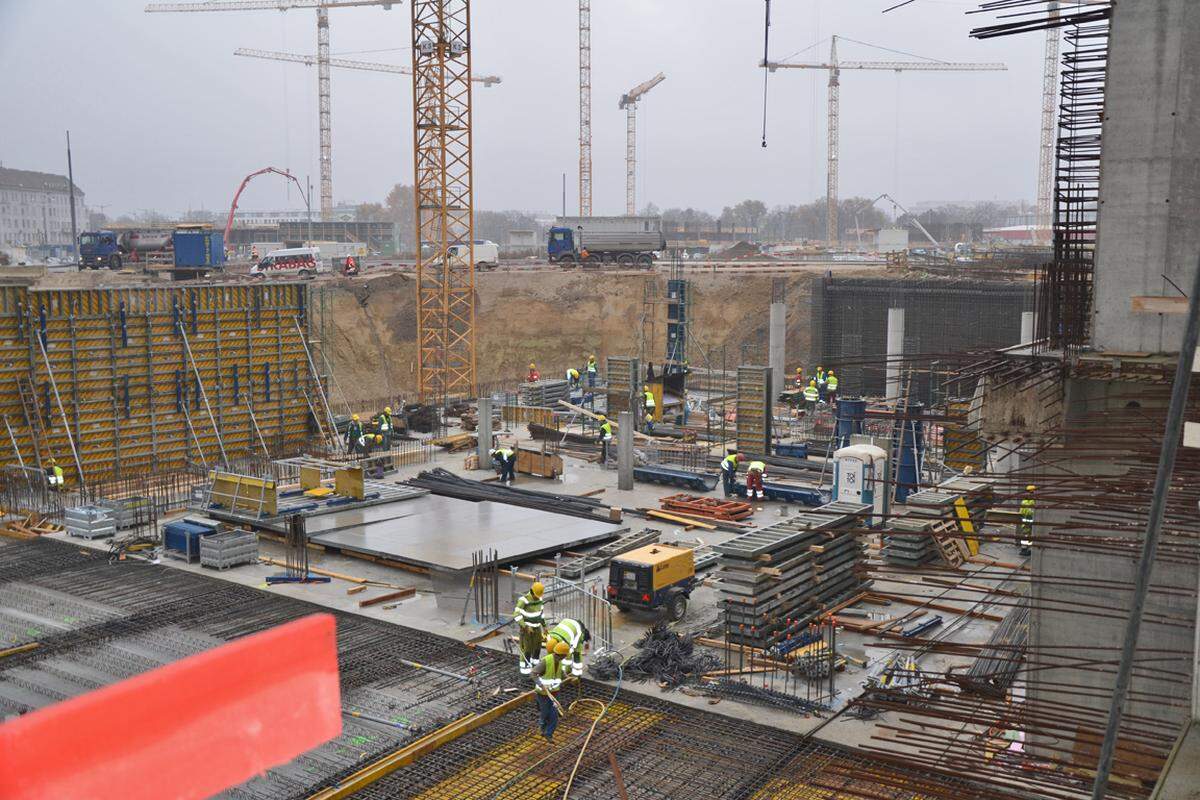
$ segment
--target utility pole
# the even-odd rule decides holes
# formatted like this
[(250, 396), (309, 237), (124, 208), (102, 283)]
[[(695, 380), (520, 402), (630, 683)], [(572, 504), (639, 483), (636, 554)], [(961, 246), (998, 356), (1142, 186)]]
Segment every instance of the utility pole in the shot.
[(66, 132), (67, 144), (68, 172), (68, 182), (71, 224), (71, 245), (74, 265), (78, 268), (79, 264), (76, 211), (72, 159), (69, 130)]

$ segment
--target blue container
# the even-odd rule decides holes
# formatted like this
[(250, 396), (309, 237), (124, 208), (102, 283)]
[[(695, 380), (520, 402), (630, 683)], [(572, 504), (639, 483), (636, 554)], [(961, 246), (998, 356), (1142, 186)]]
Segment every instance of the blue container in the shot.
[(850, 435), (862, 433), (866, 409), (866, 399), (846, 397), (838, 399), (836, 407), (836, 435), (835, 450), (850, 445)]
[(202, 230), (177, 230), (172, 235), (175, 263), (176, 267), (200, 267), (219, 268), (225, 264), (222, 233), (216, 231), (200, 229)]
[[(918, 491), (919, 475), (919, 466), (924, 454), (923, 423), (920, 419), (899, 421), (893, 434), (893, 473), (896, 483), (895, 502), (905, 502), (909, 494)], [(907, 412), (910, 417), (919, 417), (923, 412), (923, 404), (917, 401), (908, 401)]]
[(774, 455), (789, 457), (804, 459), (808, 456), (808, 443), (780, 443), (774, 445)]
[(217, 532), (216, 526), (185, 519), (168, 523), (163, 526), (163, 536), (164, 548), (182, 556), (189, 561), (199, 557), (200, 543), (200, 537)]

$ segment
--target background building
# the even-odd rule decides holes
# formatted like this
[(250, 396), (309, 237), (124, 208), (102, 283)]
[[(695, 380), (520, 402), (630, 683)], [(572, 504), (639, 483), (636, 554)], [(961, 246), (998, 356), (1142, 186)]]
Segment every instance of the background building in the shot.
[[(0, 246), (67, 245), (72, 244), (69, 182), (65, 176), (48, 173), (0, 167)], [(76, 185), (75, 194), (77, 226), (84, 226), (88, 219), (84, 204), (84, 194)]]

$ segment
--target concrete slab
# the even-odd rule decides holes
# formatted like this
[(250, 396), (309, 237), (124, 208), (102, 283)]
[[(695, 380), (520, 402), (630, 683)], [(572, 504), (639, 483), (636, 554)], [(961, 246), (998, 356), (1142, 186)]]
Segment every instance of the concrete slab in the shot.
[(534, 509), (489, 502), (473, 502), (432, 495), (405, 502), (412, 513), (378, 522), (339, 528), (319, 535), (310, 535), (310, 541), (325, 547), (368, 554), (419, 566), (449, 570), (471, 569), (471, 553), (476, 550), (495, 549), (503, 563), (524, 561), (538, 556), (611, 539), (629, 529), (611, 523), (574, 518)]

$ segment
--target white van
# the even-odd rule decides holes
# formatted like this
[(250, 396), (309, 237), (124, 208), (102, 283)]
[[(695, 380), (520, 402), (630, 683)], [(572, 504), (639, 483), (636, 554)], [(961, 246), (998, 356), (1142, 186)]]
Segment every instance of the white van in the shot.
[[(476, 268), (483, 269), (489, 269), (498, 266), (499, 260), (499, 245), (489, 240), (474, 240), (474, 255)], [(466, 259), (469, 255), (469, 248), (465, 245), (454, 245), (449, 248), (450, 255)]]
[(314, 277), (317, 273), (330, 272), (330, 266), (321, 262), (320, 249), (315, 247), (303, 247), (272, 250), (250, 269), (250, 275), (256, 277), (264, 277), (271, 275), (286, 277), (294, 276), (303, 279)]

